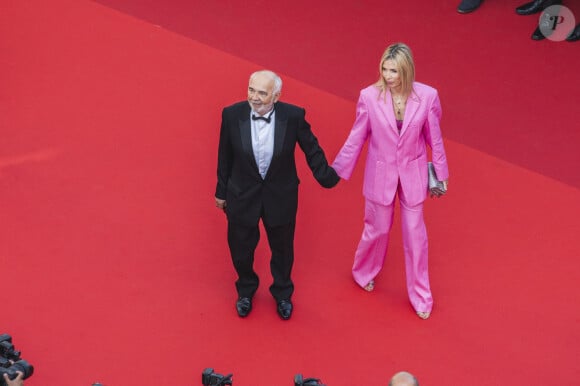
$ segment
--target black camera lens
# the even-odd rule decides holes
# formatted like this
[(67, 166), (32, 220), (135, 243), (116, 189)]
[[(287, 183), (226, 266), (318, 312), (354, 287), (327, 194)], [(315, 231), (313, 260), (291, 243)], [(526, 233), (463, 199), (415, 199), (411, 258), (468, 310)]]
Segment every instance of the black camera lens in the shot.
[(0, 334), (0, 386), (5, 386), (6, 384), (4, 376), (6, 375), (11, 381), (18, 377), (18, 371), (23, 374), (22, 378), (25, 379), (29, 377), (33, 374), (34, 370), (33, 366), (26, 361), (20, 358), (20, 351), (17, 351), (12, 343), (12, 337), (7, 334)]
[(214, 372), (213, 368), (205, 368), (202, 373), (202, 385), (207, 386), (220, 386), (231, 385), (233, 384), (232, 379), (232, 374), (225, 375), (219, 374)]
[(314, 378), (305, 378), (300, 374), (296, 374), (294, 378), (294, 385), (297, 386), (325, 386), (324, 384), (320, 383), (320, 379)]
[(24, 360), (20, 360), (16, 362), (10, 367), (10, 368), (14, 370), (15, 372), (19, 371), (23, 373), (23, 379), (25, 379), (29, 377), (33, 374), (34, 370), (33, 366), (26, 361)]
[(5, 386), (6, 384), (4, 378), (5, 373), (11, 381), (18, 377), (18, 372), (23, 373), (23, 379), (30, 377), (33, 373), (34, 370), (32, 365), (27, 362), (23, 360), (19, 360), (6, 368), (0, 368), (0, 386)]

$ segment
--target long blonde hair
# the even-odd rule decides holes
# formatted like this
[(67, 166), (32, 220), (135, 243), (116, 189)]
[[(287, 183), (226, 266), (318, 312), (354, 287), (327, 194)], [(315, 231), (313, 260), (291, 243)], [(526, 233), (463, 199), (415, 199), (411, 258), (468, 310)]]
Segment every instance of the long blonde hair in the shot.
[(413, 83), (415, 79), (415, 68), (411, 50), (405, 43), (396, 43), (391, 45), (384, 51), (379, 64), (379, 79), (375, 85), (380, 89), (380, 95), (386, 93), (387, 85), (382, 73), (383, 63), (388, 60), (392, 60), (396, 64), (401, 82), (401, 87), (403, 95), (408, 96), (413, 90)]

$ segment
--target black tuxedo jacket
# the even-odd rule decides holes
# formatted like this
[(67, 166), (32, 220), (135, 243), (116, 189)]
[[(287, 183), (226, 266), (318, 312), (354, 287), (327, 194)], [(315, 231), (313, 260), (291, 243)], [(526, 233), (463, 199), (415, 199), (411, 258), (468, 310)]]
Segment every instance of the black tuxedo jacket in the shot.
[(315, 178), (323, 187), (330, 188), (337, 184), (340, 178), (328, 164), (324, 153), (305, 118), (305, 110), (296, 106), (280, 102), (275, 103), (275, 127), (273, 157), (267, 173), (264, 179), (260, 176), (252, 148), (250, 114), (251, 110), (248, 102), (240, 102), (223, 109), (218, 153), (217, 184), (215, 197), (226, 200), (226, 213), (229, 221), (249, 226), (256, 225), (261, 217), (269, 226), (277, 226), (294, 222), (297, 210), (299, 181), (295, 161), (295, 146), (299, 145)]

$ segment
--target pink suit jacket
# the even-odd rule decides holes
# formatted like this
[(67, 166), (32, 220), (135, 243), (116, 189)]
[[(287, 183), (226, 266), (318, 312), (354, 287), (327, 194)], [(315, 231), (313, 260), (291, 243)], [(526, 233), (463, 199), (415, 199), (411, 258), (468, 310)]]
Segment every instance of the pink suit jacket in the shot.
[(449, 176), (447, 162), (440, 127), (441, 107), (437, 92), (434, 88), (414, 81), (413, 90), (408, 99), (401, 133), (399, 134), (389, 91), (379, 96), (380, 91), (374, 84), (361, 91), (356, 110), (356, 118), (348, 138), (338, 154), (332, 166), (341, 178), (348, 180), (351, 176), (366, 141), (369, 141), (367, 157), (364, 175), (363, 192), (366, 199), (385, 205), (392, 203), (400, 181), (404, 202), (410, 206), (418, 205), (426, 199), (428, 191), (427, 149), (425, 145), (429, 145), (432, 151), (432, 160), (439, 180), (447, 180)]

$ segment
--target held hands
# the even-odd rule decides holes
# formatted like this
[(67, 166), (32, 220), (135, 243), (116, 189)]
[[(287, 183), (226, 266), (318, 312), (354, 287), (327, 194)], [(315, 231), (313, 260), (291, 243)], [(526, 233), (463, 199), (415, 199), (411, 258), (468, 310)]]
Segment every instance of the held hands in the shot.
[(331, 169), (331, 175), (332, 173), (333, 177), (332, 181), (328, 184), (320, 184), (325, 188), (330, 189), (336, 187), (340, 181), (342, 179), (341, 178), (336, 171), (330, 164), (329, 167), (330, 171)]

